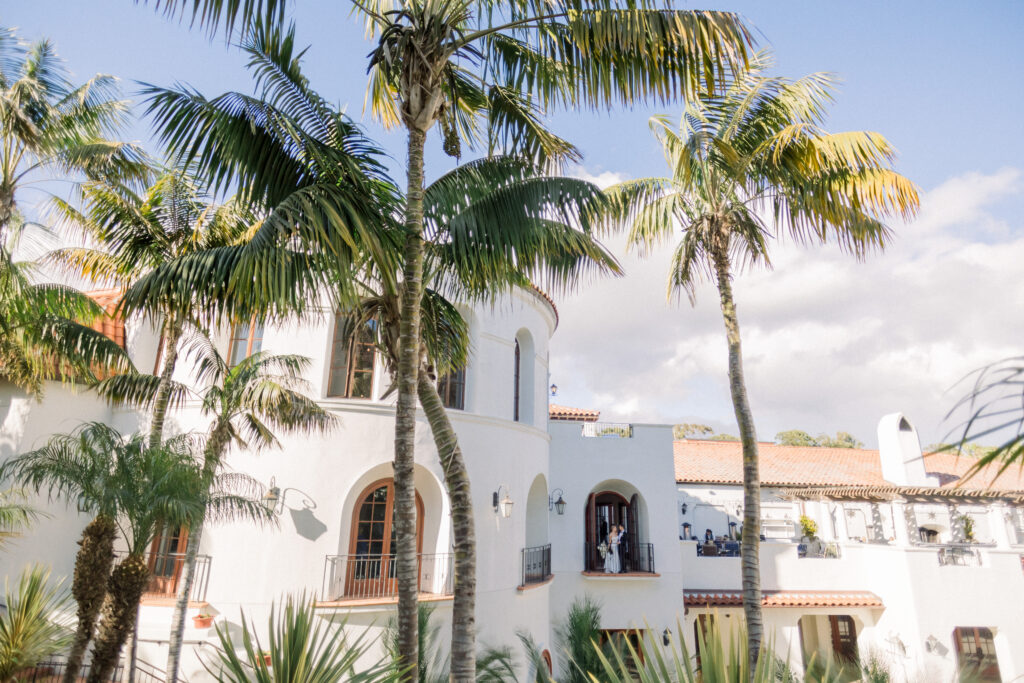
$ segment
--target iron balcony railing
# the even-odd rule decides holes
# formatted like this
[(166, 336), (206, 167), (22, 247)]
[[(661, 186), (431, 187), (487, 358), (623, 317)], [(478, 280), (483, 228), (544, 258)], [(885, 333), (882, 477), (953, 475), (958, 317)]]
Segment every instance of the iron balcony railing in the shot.
[(522, 569), (521, 580), (521, 585), (525, 586), (530, 584), (543, 583), (551, 576), (551, 544), (539, 546), (528, 547), (521, 550), (521, 565)]
[(948, 544), (938, 548), (937, 552), (938, 562), (940, 566), (970, 566), (979, 567), (983, 565), (981, 553), (979, 549), (969, 544)]
[[(654, 548), (653, 543), (625, 543), (619, 545), (619, 573), (655, 573)], [(606, 572), (606, 566), (610, 557), (606, 543), (595, 546), (588, 542), (584, 546), (584, 563), (585, 571), (592, 572)], [(610, 570), (606, 573), (615, 573)]]
[[(37, 664), (17, 676), (17, 682), (22, 683), (59, 683), (64, 676), (67, 666), (66, 660), (61, 657), (52, 657)], [(164, 683), (167, 677), (163, 671), (143, 660), (137, 658), (135, 683)], [(126, 664), (123, 660), (118, 663), (108, 679), (109, 683), (128, 683), (129, 671)], [(83, 681), (88, 679), (90, 672), (90, 663), (84, 662), (78, 672), (76, 680)]]
[[(321, 597), (324, 601), (336, 601), (391, 598), (397, 596), (397, 575), (396, 554), (348, 554), (326, 556)], [(453, 555), (449, 553), (442, 554), (417, 554), (419, 571), (418, 584), (420, 593), (430, 595), (453, 595)]]
[[(176, 595), (178, 586), (183, 574), (185, 557), (185, 553), (149, 553), (146, 557), (150, 573), (150, 580), (145, 592), (147, 596), (171, 597)], [(195, 571), (189, 600), (199, 602), (205, 601), (210, 578), (212, 559), (209, 555), (197, 554)], [(115, 556), (118, 562), (128, 556), (126, 551), (116, 551)]]

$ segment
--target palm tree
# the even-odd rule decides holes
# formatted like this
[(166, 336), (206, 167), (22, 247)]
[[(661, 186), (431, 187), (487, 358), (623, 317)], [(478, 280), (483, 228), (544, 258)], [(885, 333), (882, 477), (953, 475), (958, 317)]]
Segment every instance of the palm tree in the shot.
[(83, 530), (76, 556), (71, 592), (77, 606), (77, 625), (62, 683), (73, 683), (76, 679), (93, 632), (105, 596), (114, 559), (114, 543), (117, 532), (116, 522), (120, 508), (115, 472), (111, 467), (111, 459), (121, 443), (121, 435), (111, 427), (98, 422), (83, 424), (72, 433), (55, 435), (41, 448), (22, 454), (4, 464), (0, 471), (3, 477), (10, 477), (20, 484), (38, 493), (45, 491), (51, 498), (63, 498), (69, 505), (73, 500), (77, 507), (95, 515)]
[(136, 145), (112, 141), (103, 136), (115, 134), (129, 115), (129, 102), (120, 99), (116, 78), (100, 73), (77, 87), (70, 80), (70, 74), (50, 41), (45, 39), (29, 44), (19, 39), (14, 29), (0, 27), (0, 243), (5, 243), (11, 228), (25, 220), (19, 209), (19, 194), (30, 188), (48, 195), (40, 183), (75, 176), (98, 178), (110, 173), (134, 175), (140, 171), (142, 152)]
[[(255, 217), (238, 202), (232, 200), (220, 205), (211, 203), (201, 190), (195, 178), (181, 169), (167, 169), (159, 173), (152, 184), (138, 192), (132, 184), (114, 178), (86, 182), (81, 186), (82, 208), (63, 200), (53, 201), (63, 218), (95, 243), (97, 247), (68, 247), (50, 253), (47, 260), (61, 265), (67, 271), (95, 282), (113, 283), (121, 287), (131, 287), (147, 272), (182, 255), (207, 252), (218, 247), (241, 243), (247, 238)], [(189, 299), (150, 300), (143, 310), (161, 321), (161, 348), (158, 353), (162, 363), (149, 432), (151, 446), (156, 446), (162, 440), (166, 415), (172, 396), (172, 377), (176, 366), (180, 341), (188, 326), (201, 325), (198, 312)]]
[(71, 642), (71, 631), (64, 612), (69, 601), (67, 592), (60, 581), (54, 585), (49, 584), (50, 570), (38, 565), (31, 565), (22, 573), (17, 588), (12, 592), (5, 582), (4, 604), (5, 608), (0, 614), (0, 681), (7, 683), (18, 680), (19, 675), (51, 656), (62, 651)]
[[(427, 132), (438, 122), (444, 131), (446, 153), (459, 157), (462, 145), (529, 154), (539, 161), (553, 163), (579, 157), (572, 145), (545, 129), (541, 114), (549, 107), (604, 109), (616, 103), (630, 104), (651, 98), (665, 101), (714, 89), (732, 68), (745, 61), (749, 34), (734, 14), (667, 10), (648, 0), (633, 2), (562, 0), (547, 4), (462, 0), (352, 0), (355, 9), (379, 43), (370, 56), (368, 97), (374, 114), (387, 125), (402, 126), (407, 134), (407, 179), (402, 216), (404, 248), (402, 262), (400, 355), (396, 379), (395, 474), (398, 610), (404, 657), (410, 672), (416, 665), (417, 592), (416, 521), (413, 454), (420, 334), (420, 300), (423, 294), (424, 172), (423, 156)], [(223, 158), (246, 156), (251, 168), (263, 168), (273, 152), (241, 147), (249, 133), (213, 134), (190, 123), (181, 126), (182, 115), (170, 137), (193, 142), (190, 155), (212, 168), (223, 165)], [(223, 23), (229, 31), (236, 19), (283, 16), (284, 0), (234, 2), (226, 0), (165, 0), (159, 3), (168, 14), (185, 13), (211, 28)], [(221, 143), (214, 154), (196, 157), (194, 141), (201, 135)], [(474, 671), (468, 666), (452, 673), (455, 680), (470, 680)]]
[[(694, 301), (696, 287), (706, 279), (716, 284), (727, 337), (730, 391), (742, 442), (744, 482), (744, 513), (741, 550), (744, 609), (748, 628), (750, 670), (754, 670), (763, 635), (758, 554), (760, 511), (757, 439), (743, 374), (739, 324), (732, 289), (733, 272), (757, 264), (769, 265), (768, 238), (784, 234), (798, 243), (834, 242), (860, 259), (872, 248), (883, 248), (891, 232), (881, 220), (890, 215), (912, 216), (919, 203), (913, 184), (890, 168), (896, 153), (883, 136), (870, 132), (825, 133), (820, 127), (832, 95), (833, 81), (828, 74), (813, 74), (797, 81), (764, 76), (768, 58), (760, 56), (753, 69), (721, 96), (703, 97), (687, 106), (676, 131), (665, 117), (652, 118), (651, 127), (662, 146), (673, 176), (629, 181), (607, 191), (631, 220), (630, 242), (645, 250), (673, 236), (678, 224), (683, 233), (673, 255), (668, 287), (669, 297), (682, 290)], [(770, 211), (775, 220), (766, 223), (760, 214)]]
[[(452, 631), (452, 671), (475, 666), (475, 535), (470, 479), (455, 432), (435, 383), (438, 377), (465, 366), (469, 339), (465, 322), (450, 300), (492, 299), (513, 286), (530, 286), (530, 277), (542, 277), (561, 288), (570, 288), (588, 273), (619, 272), (618, 264), (590, 235), (591, 221), (605, 209), (604, 197), (596, 187), (579, 179), (545, 176), (529, 161), (508, 157), (490, 157), (455, 169), (428, 187), (424, 195), (426, 235), (420, 359), (416, 391), (432, 432), (452, 510), (452, 526), (455, 556)], [(400, 294), (393, 278), (375, 277), (363, 281), (368, 294), (351, 312), (348, 336), (351, 344), (372, 319), (377, 345), (394, 380), (399, 362), (401, 318)], [(391, 262), (371, 271), (371, 275), (391, 266)]]
[(111, 467), (118, 490), (118, 528), (126, 547), (125, 557), (112, 570), (92, 653), (88, 683), (108, 681), (118, 661), (122, 647), (133, 629), (142, 595), (151, 577), (144, 553), (162, 529), (180, 526), (195, 528), (200, 519), (271, 521), (272, 517), (257, 494), (263, 487), (250, 478), (236, 473), (228, 477), (211, 477), (192, 454), (202, 446), (192, 435), (181, 435), (168, 438), (158, 447), (150, 447), (144, 434), (135, 434), (120, 441), (112, 453)]
[(4, 548), (9, 539), (19, 536), (26, 529), (42, 514), (39, 510), (29, 505), (25, 491), (15, 488), (0, 491), (0, 551)]
[[(217, 633), (220, 643), (215, 662), (204, 666), (216, 680), (228, 683), (332, 683), (343, 680), (355, 683), (386, 683), (399, 680), (398, 671), (382, 662), (361, 671), (356, 670), (357, 663), (363, 660), (371, 644), (363, 634), (351, 643), (345, 638), (344, 624), (335, 627), (328, 621), (316, 617), (314, 600), (301, 596), (287, 596), (282, 607), (279, 603), (271, 607), (267, 630), (259, 629), (241, 613), (241, 651), (228, 629), (217, 626)], [(267, 649), (263, 649), (259, 636), (261, 632), (268, 634)]]

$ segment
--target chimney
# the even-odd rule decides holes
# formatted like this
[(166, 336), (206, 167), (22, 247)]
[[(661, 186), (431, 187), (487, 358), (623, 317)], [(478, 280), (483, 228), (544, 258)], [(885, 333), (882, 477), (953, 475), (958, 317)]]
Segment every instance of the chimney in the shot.
[(878, 427), (878, 438), (883, 479), (897, 485), (922, 486), (938, 486), (938, 479), (926, 473), (920, 442), (916, 429), (902, 413), (894, 413), (884, 416), (880, 421)]

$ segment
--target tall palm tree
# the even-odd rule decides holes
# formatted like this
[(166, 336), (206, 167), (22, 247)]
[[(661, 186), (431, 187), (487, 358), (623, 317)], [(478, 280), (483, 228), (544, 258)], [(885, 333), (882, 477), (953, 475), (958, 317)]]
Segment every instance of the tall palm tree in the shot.
[[(138, 192), (132, 183), (114, 178), (85, 182), (81, 188), (81, 206), (62, 200), (53, 201), (63, 219), (90, 239), (96, 247), (67, 247), (47, 254), (48, 261), (61, 265), (67, 272), (90, 280), (128, 288), (153, 269), (182, 255), (207, 252), (218, 247), (241, 243), (248, 237), (256, 218), (239, 202), (230, 200), (223, 204), (212, 203), (202, 191), (196, 179), (186, 171), (172, 168), (158, 173), (152, 183)], [(157, 393), (152, 405), (152, 417), (149, 432), (150, 444), (155, 447), (162, 440), (165, 420), (172, 394), (172, 379), (176, 366), (181, 338), (190, 326), (201, 325), (200, 313), (189, 299), (150, 300), (143, 310), (161, 323), (159, 359), (161, 364)]]
[[(423, 156), (427, 132), (438, 122), (443, 128), (446, 152), (459, 157), (462, 145), (529, 154), (539, 161), (553, 163), (579, 157), (572, 145), (545, 129), (541, 116), (547, 107), (604, 109), (616, 103), (629, 104), (653, 98), (664, 102), (716, 87), (732, 68), (745, 61), (750, 34), (734, 14), (660, 9), (651, 1), (632, 2), (564, 0), (546, 4), (465, 0), (353, 0), (353, 6), (379, 44), (371, 54), (368, 96), (374, 114), (388, 125), (402, 126), (407, 134), (407, 179), (402, 216), (404, 249), (402, 259), (400, 356), (396, 379), (395, 474), (398, 609), (403, 651), (408, 670), (415, 670), (417, 615), (416, 505), (413, 478), (413, 451), (420, 337), (420, 301), (423, 291), (424, 171)], [(165, 140), (188, 140), (191, 154), (209, 168), (224, 167), (224, 158), (241, 158), (253, 168), (263, 168), (274, 152), (244, 147), (247, 131), (200, 128), (183, 106), (176, 114), (166, 98), (159, 103)], [(211, 27), (223, 23), (229, 31), (235, 20), (284, 14), (284, 1), (166, 0), (158, 3), (170, 14), (185, 13)], [(208, 154), (196, 156), (196, 140), (206, 136)]]
[[(426, 233), (420, 357), (416, 391), (433, 436), (452, 509), (452, 528), (455, 559), (451, 670), (456, 678), (475, 675), (475, 575), (476, 564), (474, 518), (469, 476), (455, 432), (436, 386), (438, 377), (465, 366), (468, 346), (468, 329), (452, 300), (494, 299), (513, 286), (530, 286), (530, 277), (544, 278), (561, 288), (570, 288), (588, 273), (620, 272), (616, 261), (590, 236), (591, 219), (599, 217), (605, 206), (603, 195), (593, 185), (579, 179), (545, 176), (529, 161), (508, 157), (490, 157), (457, 168), (426, 188), (424, 197)], [(392, 277), (365, 278), (366, 296), (352, 309), (347, 334), (352, 344), (370, 320), (387, 368), (394, 380), (400, 360), (401, 297)], [(383, 268), (395, 266), (390, 262), (370, 271), (371, 277)]]
[(199, 520), (205, 518), (226, 521), (271, 521), (271, 514), (263, 505), (259, 493), (263, 488), (251, 478), (236, 473), (226, 477), (211, 477), (193, 453), (201, 448), (201, 442), (191, 435), (179, 435), (167, 439), (158, 447), (148, 446), (149, 439), (141, 433), (123, 438), (111, 454), (111, 466), (118, 489), (119, 516), (116, 523), (126, 547), (125, 557), (117, 563), (111, 574), (92, 651), (92, 661), (88, 683), (108, 681), (118, 661), (122, 647), (133, 629), (142, 595), (150, 579), (150, 571), (144, 553), (161, 530), (180, 526), (195, 528)]
[(122, 438), (119, 432), (102, 423), (85, 423), (71, 433), (54, 435), (44, 446), (16, 457), (3, 465), (0, 474), (37, 493), (46, 492), (50, 497), (64, 499), (69, 505), (73, 500), (79, 509), (92, 513), (94, 517), (83, 530), (76, 556), (71, 592), (77, 607), (77, 624), (62, 683), (73, 683), (76, 679), (103, 603), (114, 559), (114, 543), (117, 532), (116, 522), (119, 512), (118, 487), (111, 464), (112, 455), (120, 445)]
[(24, 219), (19, 209), (19, 196), (30, 188), (47, 196), (44, 183), (76, 177), (97, 178), (111, 173), (134, 175), (140, 171), (142, 152), (136, 145), (109, 140), (105, 137), (115, 134), (129, 115), (129, 102), (119, 99), (117, 80), (111, 76), (99, 74), (78, 86), (71, 82), (69, 72), (50, 41), (43, 39), (30, 44), (21, 40), (12, 28), (0, 28), (0, 243), (5, 243), (11, 228)]
[(754, 670), (763, 636), (759, 571), (760, 498), (756, 431), (744, 381), (739, 322), (732, 287), (734, 273), (754, 264), (770, 266), (768, 238), (785, 235), (801, 245), (833, 241), (860, 259), (872, 248), (883, 248), (891, 233), (882, 219), (895, 215), (910, 217), (918, 207), (918, 195), (912, 183), (891, 168), (896, 152), (879, 133), (856, 131), (830, 134), (820, 128), (833, 92), (833, 80), (828, 74), (814, 74), (795, 81), (763, 75), (769, 59), (761, 55), (752, 70), (721, 96), (702, 97), (686, 106), (677, 131), (665, 117), (652, 118), (651, 127), (662, 146), (672, 177), (631, 180), (606, 190), (623, 212), (631, 218), (630, 241), (644, 250), (673, 237), (681, 227), (681, 238), (674, 251), (668, 285), (669, 297), (684, 290), (693, 302), (698, 284), (707, 279), (717, 286), (727, 339), (730, 391), (743, 446), (744, 512), (741, 543), (743, 599), (749, 637), (750, 670)]

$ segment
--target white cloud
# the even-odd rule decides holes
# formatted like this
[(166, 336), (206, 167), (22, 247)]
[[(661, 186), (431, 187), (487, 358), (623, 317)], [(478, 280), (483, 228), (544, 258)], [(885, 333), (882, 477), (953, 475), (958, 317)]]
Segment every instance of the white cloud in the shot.
[[(735, 291), (743, 336), (746, 380), (761, 439), (770, 439), (782, 429), (799, 428), (813, 433), (848, 430), (867, 443), (875, 443), (875, 427), (880, 416), (900, 409), (912, 418), (926, 441), (938, 440), (953, 426), (942, 420), (963, 389), (949, 389), (971, 369), (1019, 352), (1024, 332), (1024, 281), (1019, 274), (1024, 258), (1024, 222), (1002, 220), (992, 207), (1022, 191), (1022, 173), (1015, 168), (989, 174), (971, 173), (956, 177), (923, 194), (919, 219), (897, 229), (897, 238), (887, 251), (859, 263), (834, 247), (798, 248), (788, 244), (775, 245), (774, 270), (745, 273), (737, 278)], [(562, 322), (552, 342), (552, 373), (560, 388), (560, 403), (601, 409), (604, 418), (656, 422), (700, 421), (736, 433), (726, 374), (726, 349), (716, 292), (710, 284), (699, 288), (697, 306), (666, 301), (665, 288), (670, 250), (667, 246), (645, 261), (626, 251), (622, 236), (607, 240), (627, 271), (624, 278), (600, 281), (558, 302)], [(624, 179), (616, 173), (591, 174), (580, 168), (575, 174), (605, 185)]]

